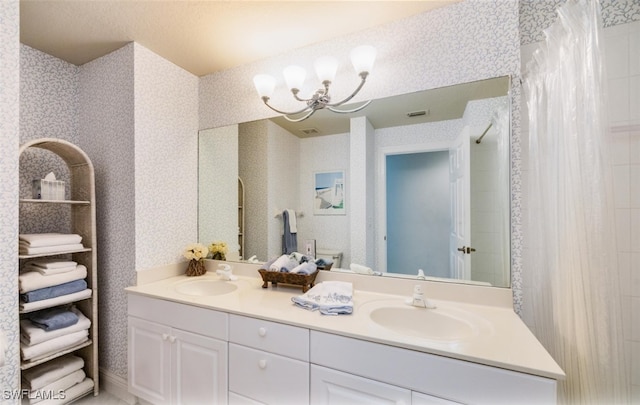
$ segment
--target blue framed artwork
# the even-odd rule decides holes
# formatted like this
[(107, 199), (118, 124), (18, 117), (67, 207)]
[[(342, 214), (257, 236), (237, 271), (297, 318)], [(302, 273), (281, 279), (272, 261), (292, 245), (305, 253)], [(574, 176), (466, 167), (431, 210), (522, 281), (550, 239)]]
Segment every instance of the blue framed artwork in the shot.
[(346, 193), (345, 176), (345, 171), (327, 171), (325, 172), (318, 172), (314, 173), (314, 215), (345, 215), (345, 197)]

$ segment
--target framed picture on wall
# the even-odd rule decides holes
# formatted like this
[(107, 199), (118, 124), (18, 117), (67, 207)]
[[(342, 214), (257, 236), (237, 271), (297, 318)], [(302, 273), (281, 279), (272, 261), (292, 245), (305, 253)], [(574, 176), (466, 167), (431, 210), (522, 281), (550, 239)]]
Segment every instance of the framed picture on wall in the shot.
[(314, 215), (345, 215), (345, 198), (346, 192), (345, 175), (345, 171), (324, 171), (324, 172), (314, 172)]

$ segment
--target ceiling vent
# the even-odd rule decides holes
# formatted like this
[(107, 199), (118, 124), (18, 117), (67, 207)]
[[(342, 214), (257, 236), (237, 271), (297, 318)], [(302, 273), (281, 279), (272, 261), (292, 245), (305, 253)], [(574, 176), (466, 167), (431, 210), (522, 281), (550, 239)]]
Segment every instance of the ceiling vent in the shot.
[(405, 115), (410, 118), (424, 116), (429, 115), (429, 110), (422, 110), (418, 111), (409, 112)]

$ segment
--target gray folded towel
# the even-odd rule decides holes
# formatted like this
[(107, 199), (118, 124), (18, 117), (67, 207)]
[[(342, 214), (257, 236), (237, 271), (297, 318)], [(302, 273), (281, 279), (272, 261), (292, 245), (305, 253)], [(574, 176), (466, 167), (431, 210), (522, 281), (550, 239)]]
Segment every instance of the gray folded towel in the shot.
[(81, 291), (87, 288), (87, 284), (84, 279), (80, 279), (54, 286), (39, 289), (20, 294), (20, 298), (22, 302), (34, 302), (57, 297)]
[(35, 312), (28, 317), (34, 325), (43, 329), (46, 331), (50, 331), (59, 329), (74, 325), (78, 322), (78, 315), (66, 307), (56, 307)]

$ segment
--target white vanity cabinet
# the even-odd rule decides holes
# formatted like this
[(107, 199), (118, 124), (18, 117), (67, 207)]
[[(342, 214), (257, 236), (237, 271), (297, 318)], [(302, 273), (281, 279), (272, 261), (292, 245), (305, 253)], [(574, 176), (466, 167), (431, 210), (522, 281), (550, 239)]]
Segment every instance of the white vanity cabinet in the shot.
[[(512, 404), (524, 402), (534, 404), (556, 404), (556, 380), (454, 359), (311, 330), (310, 341), (310, 359), (312, 366), (311, 392), (314, 399), (313, 404), (328, 404), (350, 402), (341, 400), (347, 398), (352, 403), (375, 403), (365, 395), (378, 395), (374, 388), (382, 393), (381, 398), (389, 397), (391, 403), (401, 403), (418, 405), (429, 404)], [(354, 376), (359, 376), (357, 385), (344, 382)], [(403, 394), (393, 388), (403, 388), (409, 396)], [(337, 400), (332, 401), (333, 392)], [(331, 377), (331, 370), (337, 377)]]
[(303, 405), (309, 403), (309, 333), (308, 329), (236, 315), (230, 315), (229, 324), (230, 335), (229, 340), (229, 401), (230, 405), (245, 404), (290, 404)]
[(191, 404), (200, 403), (223, 404), (227, 403), (227, 361), (228, 317), (226, 313), (130, 294), (128, 300), (128, 392), (154, 404)]

